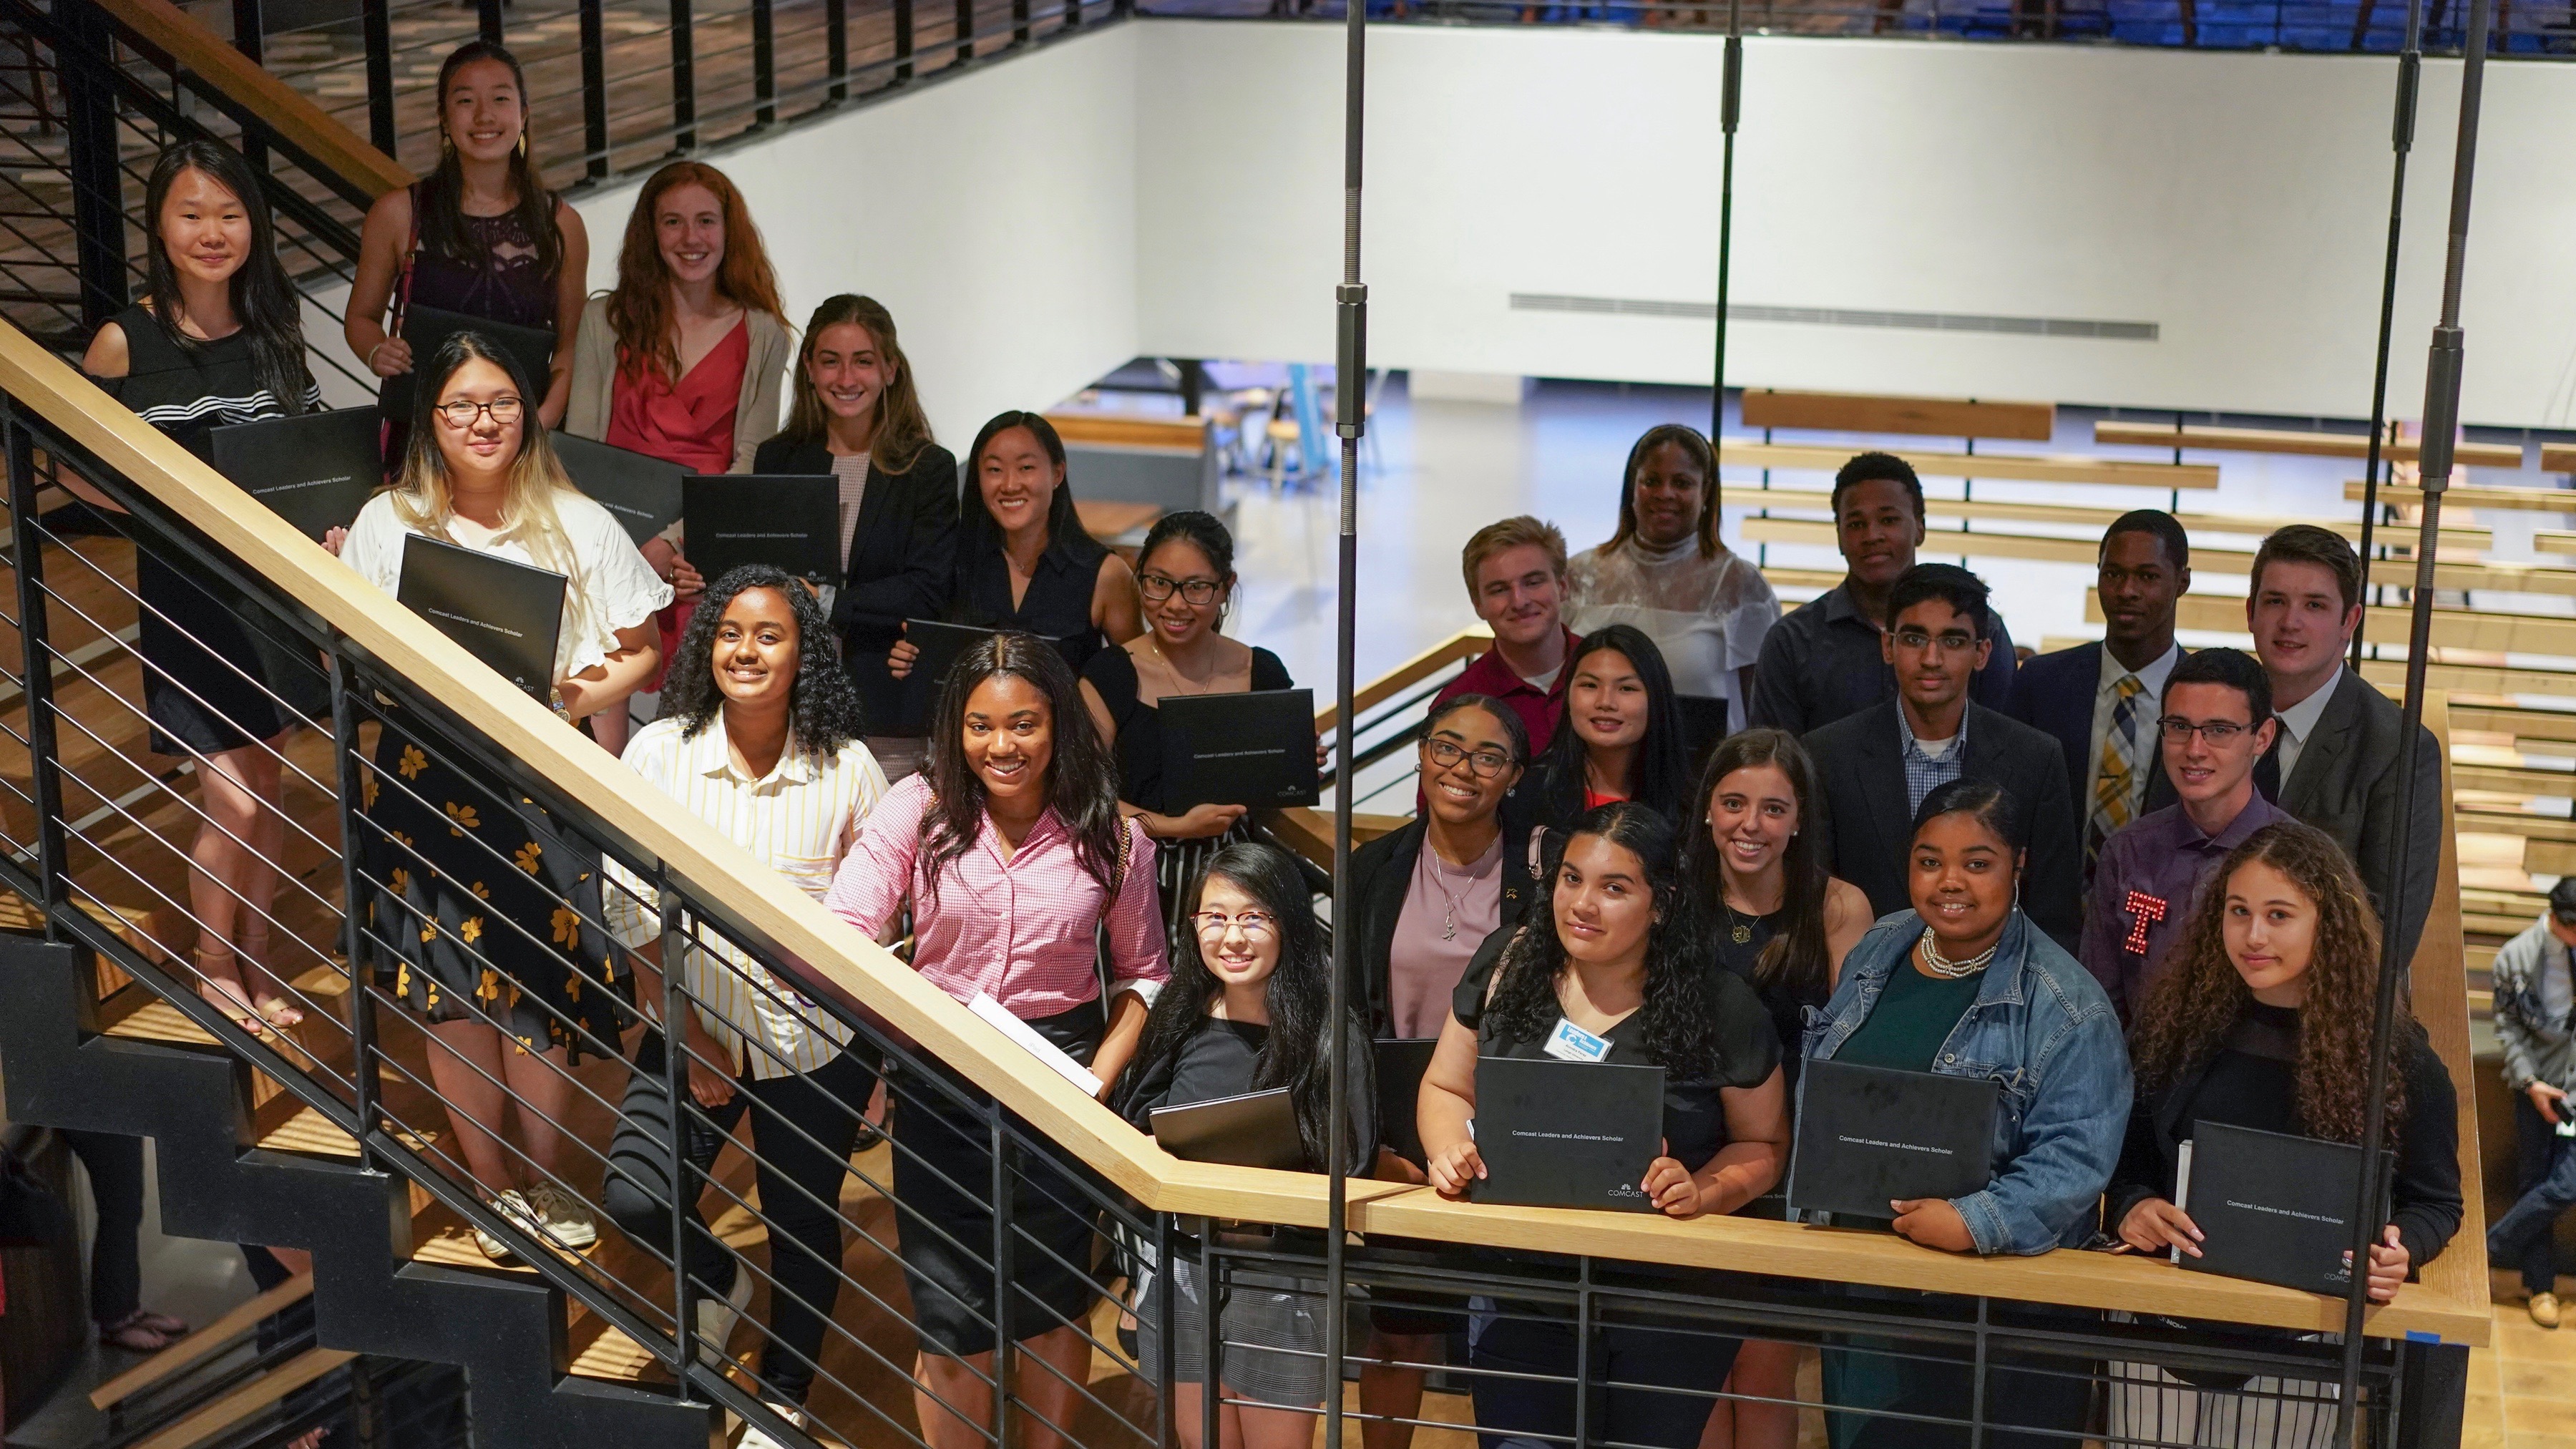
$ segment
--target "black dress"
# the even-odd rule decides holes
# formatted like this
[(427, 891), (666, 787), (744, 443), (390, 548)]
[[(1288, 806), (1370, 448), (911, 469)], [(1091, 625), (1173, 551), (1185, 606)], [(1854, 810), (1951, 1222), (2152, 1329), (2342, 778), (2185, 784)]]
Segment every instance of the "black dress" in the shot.
[[(1822, 1008), (1829, 994), (1820, 981), (1815, 990), (1800, 992), (1776, 982), (1766, 986), (1756, 981), (1756, 967), (1763, 951), (1777, 934), (1786, 917), (1786, 906), (1769, 914), (1753, 915), (1719, 909), (1708, 926), (1709, 949), (1716, 964), (1752, 988), (1767, 1014), (1780, 1044), (1785, 1099), (1794, 1111), (1806, 1013), (1809, 1007)], [(1785, 1179), (1738, 1211), (1740, 1215), (1776, 1219), (1785, 1219)], [(1745, 940), (1736, 941), (1734, 933), (1740, 925), (1746, 932)]]
[[(1023, 631), (1050, 641), (1078, 675), (1109, 643), (1091, 617), (1100, 564), (1109, 556), (1106, 548), (1077, 529), (1060, 532), (1040, 555), (1021, 602), (1013, 605), (1009, 564), (989, 523), (982, 528), (963, 529), (954, 598), (955, 622), (983, 628)], [(968, 506), (980, 511), (979, 500)]]
[[(272, 696), (272, 690), (299, 709), (329, 706), (314, 650), (290, 641), (282, 627), (258, 627), (269, 615), (221, 580), (172, 551), (137, 543), (136, 591), (140, 601), (138, 647), (144, 663), (144, 696), (154, 753), (212, 755), (276, 736), (298, 718)], [(288, 410), (255, 376), (248, 331), (186, 347), (171, 342), (149, 310), (137, 304), (113, 318), (128, 340), (128, 375), (100, 383), (146, 421), (203, 459), (210, 456), (210, 434), (215, 427), (283, 416)], [(304, 408), (319, 409), (321, 396), (307, 375)]]

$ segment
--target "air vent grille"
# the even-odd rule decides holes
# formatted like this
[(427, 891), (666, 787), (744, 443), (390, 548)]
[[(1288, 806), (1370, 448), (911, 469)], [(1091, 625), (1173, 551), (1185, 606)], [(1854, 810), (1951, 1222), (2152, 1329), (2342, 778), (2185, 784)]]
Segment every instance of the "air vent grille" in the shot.
[[(2159, 340), (2159, 324), (2146, 322), (1785, 306), (1731, 303), (1730, 320), (1828, 326), (1860, 327), (2148, 342)], [(1657, 317), (1702, 321), (1714, 320), (1714, 303), (1546, 294), (1512, 293), (1509, 302), (1512, 310)]]

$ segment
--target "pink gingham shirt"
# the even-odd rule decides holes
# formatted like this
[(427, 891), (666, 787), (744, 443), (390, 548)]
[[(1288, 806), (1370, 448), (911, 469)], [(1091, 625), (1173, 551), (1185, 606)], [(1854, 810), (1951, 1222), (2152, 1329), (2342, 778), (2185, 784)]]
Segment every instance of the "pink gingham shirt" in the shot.
[(824, 901), (828, 909), (872, 938), (881, 932), (909, 894), (915, 905), (914, 965), (923, 975), (962, 1002), (987, 993), (1018, 1018), (1034, 1020), (1062, 1014), (1100, 995), (1093, 932), (1104, 921), (1117, 983), (1159, 984), (1168, 977), (1161, 907), (1155, 877), (1155, 845), (1132, 820), (1125, 873), (1114, 903), (1077, 861), (1073, 838), (1052, 809), (1042, 815), (1006, 862), (988, 822), (967, 852), (944, 868), (935, 902), (916, 880), (921, 823), (933, 799), (926, 776), (913, 775), (894, 787), (863, 821), (858, 840), (843, 858)]

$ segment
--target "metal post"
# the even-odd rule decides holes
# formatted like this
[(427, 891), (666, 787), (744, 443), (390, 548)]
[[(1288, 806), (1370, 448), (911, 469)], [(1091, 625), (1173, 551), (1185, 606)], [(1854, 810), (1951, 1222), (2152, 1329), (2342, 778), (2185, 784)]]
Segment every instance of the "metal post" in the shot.
[[(1712, 398), (1708, 435), (1714, 460), (1722, 438), (1731, 258), (1732, 182), (1739, 117), (1742, 56), (1741, 0), (1728, 0), (1728, 32), (1723, 53), (1721, 99), (1722, 155)], [(1722, 494), (1722, 484), (1714, 472), (1709, 481), (1713, 508)]]
[[(2400, 773), (2398, 834), (2385, 848), (2399, 853), (2412, 838), (2418, 810), (2442, 808), (2442, 802), (2421, 800), (2413, 758), (2421, 726), (2432, 617), (2435, 547), (2442, 501), (2453, 467), (2465, 342), (2459, 321), (2486, 48), (2489, 0), (2469, 0), (2441, 312), (2429, 346), (2420, 473), (2423, 504), (2419, 529), (2400, 740), (2405, 757)], [(2393, 1019), (2406, 962), (2398, 959), (2399, 930), (2384, 932), (2373, 1033), (2360, 1178), (2354, 1213), (2335, 1442), (2351, 1443), (2359, 1379), (2368, 1278), (2368, 1249), (2380, 1237), (2381, 1156), (2386, 1137), (2385, 1106)]]
[(775, 124), (777, 118), (773, 0), (750, 0), (755, 98), (755, 128), (765, 128)]
[(992, 1358), (994, 1419), (993, 1426), (995, 1449), (1007, 1449), (1012, 1440), (1012, 1387), (1016, 1341), (1012, 1330), (1015, 1318), (1014, 1300), (1017, 1296), (1013, 1267), (1015, 1226), (1010, 1134), (1003, 1106), (988, 1099), (988, 1133), (993, 1164), (992, 1187), (994, 1211), (995, 1347)]
[(671, 0), (669, 11), (671, 19), (670, 28), (672, 110), (675, 129), (673, 154), (683, 154), (695, 148), (695, 110), (694, 55), (691, 0)]
[(1012, 41), (1014, 45), (1026, 45), (1032, 37), (1032, 0), (1011, 0), (1011, 13), (1013, 22)]
[(832, 83), (829, 90), (829, 100), (836, 103), (848, 99), (847, 0), (826, 0), (827, 73)]
[(607, 105), (607, 86), (605, 70), (604, 0), (581, 0), (579, 8), (579, 40), (582, 77), (585, 159), (584, 175), (597, 182), (608, 177), (610, 140)]
[(970, 63), (975, 57), (975, 31), (976, 27), (975, 0), (958, 0), (955, 9), (955, 61), (960, 64)]
[[(255, 65), (264, 65), (264, 20), (262, 0), (232, 0), (234, 47)], [(246, 126), (239, 137), (239, 149), (256, 173), (266, 173), (268, 150), (264, 137), (254, 129)]]
[(501, 44), (504, 39), (504, 0), (477, 0), (479, 34), (482, 39), (494, 44)]
[(66, 859), (46, 608), (42, 584), (42, 551), (32, 439), (17, 421), (13, 403), (0, 396), (0, 441), (7, 451), (15, 581), (31, 780), (38, 835), (39, 907), (46, 919), (47, 939), (61, 941), (55, 916), (69, 898), (65, 885)]
[(896, 63), (893, 70), (894, 83), (900, 84), (914, 79), (914, 25), (913, 0), (893, 0), (893, 44)]
[[(74, 84), (63, 87), (69, 181), (72, 188), (75, 247), (85, 326), (94, 329), (111, 319), (129, 303), (129, 275), (115, 102), (112, 89), (105, 84)], [(54, 11), (76, 49), (99, 58), (104, 65), (113, 55), (114, 39), (106, 16), (95, 0), (60, 0)]]
[(1158, 1336), (1152, 1380), (1158, 1385), (1159, 1429), (1156, 1449), (1179, 1449), (1180, 1439), (1175, 1417), (1177, 1346), (1175, 1341), (1177, 1296), (1174, 1215), (1160, 1212), (1156, 1216), (1156, 1243), (1152, 1271), (1160, 1289), (1155, 1307)]
[(691, 1233), (690, 1207), (699, 1196), (692, 1187), (684, 1115), (689, 1105), (685, 1014), (689, 1009), (685, 980), (687, 937), (680, 897), (666, 878), (657, 881), (661, 911), (662, 1032), (668, 1140), (675, 1352), (673, 1370), (684, 1399), (688, 1396), (689, 1373), (697, 1348), (694, 1318), (697, 1294), (688, 1262)]
[(344, 652), (336, 640), (327, 655), (341, 832), (341, 877), (344, 905), (340, 943), (350, 980), (349, 1000), (352, 1053), (353, 1106), (362, 1168), (380, 1169), (372, 1142), (377, 1126), (380, 1081), (375, 1010), (363, 923), (370, 898), (358, 863), (362, 841), (371, 838), (361, 818), (365, 793), (361, 775), (358, 714)]
[[(2392, 141), (2394, 166), (2374, 378), (2370, 436), (2365, 472), (2365, 493), (2359, 550), (2366, 584), (2372, 560), (2384, 440), (2387, 430), (2386, 401), (2401, 243), (2403, 205), (2415, 125), (2421, 57), (2420, 43), (2423, 0), (2408, 0), (2404, 45), (2399, 58)], [(2369, 611), (2365, 609), (2352, 638), (2350, 660), (2357, 670), (2362, 658)]]
[(388, 0), (361, 0), (370, 137), (376, 148), (392, 157), (398, 151)]
[[(1346, 4), (1343, 275), (1337, 291), (1336, 431), (1341, 441), (1336, 664), (1336, 767), (1333, 860), (1334, 900), (1351, 900), (1352, 822), (1355, 756), (1356, 522), (1360, 441), (1366, 430), (1367, 359), (1366, 338), (1367, 290), (1361, 279), (1361, 230), (1365, 102), (1366, 4), (1353, 0)], [(1341, 1449), (1344, 1440), (1343, 1381), (1347, 1343), (1346, 1283), (1347, 1175), (1351, 1170), (1345, 1056), (1349, 1045), (1347, 988), (1354, 961), (1351, 932), (1334, 934), (1323, 1057), (1328, 1086), (1325, 1369), (1326, 1396), (1323, 1449)]]

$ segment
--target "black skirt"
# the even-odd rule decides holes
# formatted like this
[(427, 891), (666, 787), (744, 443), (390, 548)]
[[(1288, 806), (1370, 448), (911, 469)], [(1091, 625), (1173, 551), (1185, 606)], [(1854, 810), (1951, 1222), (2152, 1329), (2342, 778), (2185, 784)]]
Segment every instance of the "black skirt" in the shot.
[(619, 1054), (619, 1034), (632, 1020), (632, 981), (598, 924), (602, 902), (597, 855), (556, 831), (548, 815), (521, 795), (507, 808), (493, 794), (429, 754), (388, 717), (365, 788), (369, 821), (363, 851), (376, 970), (403, 1005), (434, 1023), (482, 1016), (532, 1052), (566, 1045), (572, 1061)]
[[(995, 1290), (992, 1131), (985, 1112), (991, 1098), (938, 1063), (927, 1066), (961, 1089), (971, 1106), (905, 1072), (889, 1072), (899, 1246), (920, 1349), (928, 1355), (958, 1358), (988, 1353), (996, 1347), (997, 1295)], [(1091, 1196), (1072, 1177), (1024, 1153), (1015, 1160), (1012, 1197), (1011, 1275), (1018, 1292), (1011, 1310), (1013, 1339), (1023, 1341), (1085, 1318), (1099, 1291), (1094, 1270), (1095, 1220)], [(1105, 1031), (1105, 1006), (1099, 999), (1053, 1017), (1027, 1023), (1075, 1058), (1088, 1064)]]
[(139, 599), (137, 648), (144, 662), (143, 681), (151, 751), (164, 755), (213, 754), (244, 748), (330, 708), (327, 679), (317, 650), (294, 642), (283, 626), (269, 623), (260, 609), (217, 579), (166, 560), (150, 547), (137, 547), (136, 592)]

